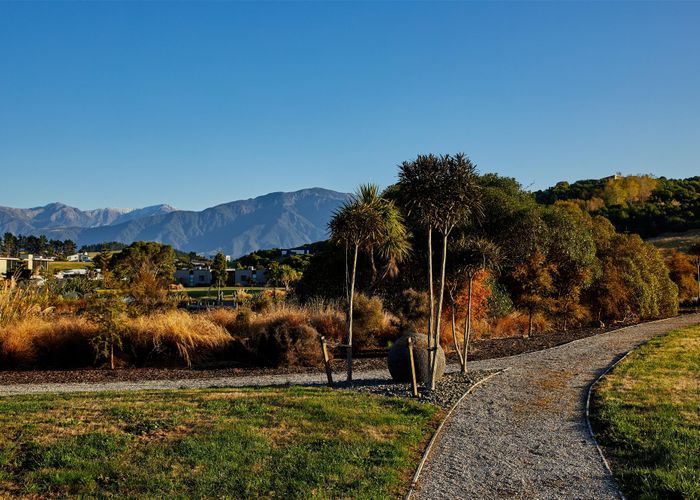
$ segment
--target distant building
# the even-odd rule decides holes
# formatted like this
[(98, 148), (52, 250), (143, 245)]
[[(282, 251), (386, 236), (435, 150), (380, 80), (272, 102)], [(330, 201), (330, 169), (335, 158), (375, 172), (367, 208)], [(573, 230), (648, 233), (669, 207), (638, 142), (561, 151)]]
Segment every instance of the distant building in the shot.
[(70, 262), (91, 262), (91, 259), (86, 251), (82, 253), (78, 253), (70, 255), (66, 257), (66, 260)]
[(211, 285), (213, 277), (210, 269), (202, 268), (196, 268), (192, 269), (184, 269), (176, 270), (175, 275), (175, 279), (178, 283), (188, 287), (207, 286)]
[(31, 254), (22, 254), (19, 258), (7, 257), (0, 257), (0, 276), (9, 277), (20, 270), (25, 269), (35, 275), (48, 271), (50, 259), (40, 257), (35, 257)]
[(312, 253), (310, 247), (306, 245), (287, 249), (281, 249), (281, 256), (306, 255), (310, 255)]
[[(88, 269), (82, 268), (77, 269), (69, 269), (60, 271), (54, 275), (58, 279), (70, 279), (78, 277), (88, 277)], [(95, 279), (101, 278), (101, 274), (97, 272)]]
[[(230, 286), (263, 286), (267, 283), (268, 277), (268, 270), (263, 268), (258, 269), (250, 267), (245, 269), (227, 269), (227, 277), (226, 284)], [(213, 285), (213, 274), (210, 268), (195, 268), (191, 269), (180, 269), (175, 272), (175, 278), (176, 282), (186, 287), (209, 286)]]
[(268, 270), (264, 268), (256, 268), (251, 267), (243, 269), (229, 269), (228, 282), (236, 286), (263, 286), (267, 283), (268, 277)]

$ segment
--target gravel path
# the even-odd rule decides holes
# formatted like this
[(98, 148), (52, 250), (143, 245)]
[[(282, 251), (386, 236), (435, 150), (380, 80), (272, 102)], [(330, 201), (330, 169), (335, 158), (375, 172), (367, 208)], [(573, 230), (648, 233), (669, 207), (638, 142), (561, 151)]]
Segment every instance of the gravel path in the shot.
[[(327, 381), (325, 372), (314, 373), (237, 376), (213, 378), (162, 380), (103, 382), (16, 384), (0, 385), (0, 396), (43, 393), (93, 392), (108, 391), (195, 388), (237, 387), (255, 386), (298, 385), (325, 385)], [(387, 369), (374, 369), (354, 373), (357, 383), (364, 383), (365, 381), (388, 380), (390, 377)], [(345, 373), (334, 373), (334, 381), (345, 381)]]
[(587, 428), (585, 417), (585, 397), (589, 386), (610, 364), (636, 346), (655, 336), (676, 328), (700, 323), (700, 313), (629, 327), (606, 334), (587, 338), (548, 350), (493, 360), (478, 361), (471, 364), (471, 369), (486, 370), (510, 368), (479, 387), (458, 405), (434, 446), (414, 495), (419, 498), (592, 498), (618, 498), (618, 490), (605, 468)]

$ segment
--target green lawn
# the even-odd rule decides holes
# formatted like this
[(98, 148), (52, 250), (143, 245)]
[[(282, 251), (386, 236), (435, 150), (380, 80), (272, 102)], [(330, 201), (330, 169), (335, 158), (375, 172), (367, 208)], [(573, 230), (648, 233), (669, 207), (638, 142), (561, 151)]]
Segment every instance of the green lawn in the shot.
[(49, 262), (49, 271), (53, 273), (60, 271), (74, 269), (81, 269), (90, 268), (94, 265), (89, 262), (75, 262), (57, 261)]
[(666, 336), (654, 339), (634, 352), (611, 372), (596, 388), (593, 401), (594, 423), (599, 440), (611, 460), (614, 473), (624, 493), (630, 498), (677, 498), (700, 499), (700, 327), (693, 327), (672, 332)]
[(0, 496), (105, 496), (165, 498), (229, 497), (327, 498), (331, 497), (380, 498), (398, 497), (405, 493), (424, 445), (437, 424), (439, 409), (413, 401), (323, 389), (293, 387), (289, 388), (180, 390), (58, 395), (40, 395), (0, 398)]

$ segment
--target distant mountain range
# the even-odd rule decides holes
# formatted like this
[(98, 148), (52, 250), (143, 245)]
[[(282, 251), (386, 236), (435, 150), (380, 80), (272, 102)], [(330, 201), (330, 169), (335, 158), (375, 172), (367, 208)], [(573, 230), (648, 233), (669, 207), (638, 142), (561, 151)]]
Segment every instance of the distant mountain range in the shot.
[(42, 207), (23, 209), (0, 207), (0, 233), (10, 232), (16, 235), (45, 235), (51, 239), (72, 239), (79, 245), (116, 241), (128, 244), (140, 240), (167, 243), (180, 250), (208, 253), (219, 251), (237, 257), (258, 249), (278, 247), (292, 247), (327, 238), (327, 224), (333, 211), (349, 198), (349, 194), (318, 188), (311, 188), (293, 192), (277, 192), (251, 199), (230, 202), (199, 211), (178, 210), (169, 205), (158, 205), (137, 209), (124, 209), (106, 208), (85, 211), (59, 203), (52, 203)]

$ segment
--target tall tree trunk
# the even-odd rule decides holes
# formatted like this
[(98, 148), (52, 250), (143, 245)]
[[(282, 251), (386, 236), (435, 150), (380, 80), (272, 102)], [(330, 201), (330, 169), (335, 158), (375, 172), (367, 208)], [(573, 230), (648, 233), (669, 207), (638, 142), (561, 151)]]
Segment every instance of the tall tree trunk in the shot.
[(377, 280), (377, 271), (374, 252), (374, 248), (370, 246), (370, 250), (369, 254), (370, 258), (371, 276), (371, 285), (372, 289), (375, 285)]
[(110, 345), (110, 364), (111, 370), (114, 370), (115, 368), (114, 357), (114, 342), (113, 339)]
[(434, 300), (433, 277), (432, 252), (432, 226), (428, 230), (428, 273), (429, 295), (429, 300), (430, 310), (428, 320), (428, 329), (427, 333), (428, 341), (428, 356), (429, 366), (432, 366), (433, 352), (432, 347), (434, 312)]
[(349, 295), (349, 275), (348, 252), (348, 245), (346, 241), (345, 246), (345, 285), (344, 287), (346, 295), (346, 299), (349, 303), (350, 298)]
[(353, 369), (352, 347), (353, 335), (353, 316), (354, 296), (358, 251), (358, 245), (356, 244), (354, 248), (354, 252), (350, 286), (348, 316), (348, 331), (347, 354), (346, 352), (347, 360), (347, 381), (352, 383)]
[(468, 278), (468, 291), (467, 314), (465, 320), (464, 332), (463, 355), (461, 356), (463, 360), (461, 373), (465, 374), (467, 370), (468, 351), (471, 329), (472, 301), (472, 294), (473, 280), (474, 276), (470, 274)]
[(456, 334), (456, 316), (455, 309), (456, 305), (454, 299), (451, 299), (451, 306), (452, 310), (451, 313), (452, 333), (454, 348), (458, 356), (461, 369), (464, 367), (464, 361), (460, 346), (459, 345)]
[(440, 344), (440, 330), (442, 307), (443, 309), (445, 281), (448, 234), (447, 230), (443, 235), (443, 246), (442, 253), (441, 274), (439, 286), (440, 288), (438, 305), (436, 313), (435, 326), (435, 334), (434, 349), (433, 362), (430, 379), (430, 389), (435, 390), (435, 380), (437, 372), (437, 350)]

